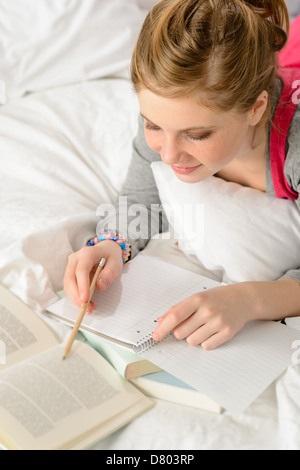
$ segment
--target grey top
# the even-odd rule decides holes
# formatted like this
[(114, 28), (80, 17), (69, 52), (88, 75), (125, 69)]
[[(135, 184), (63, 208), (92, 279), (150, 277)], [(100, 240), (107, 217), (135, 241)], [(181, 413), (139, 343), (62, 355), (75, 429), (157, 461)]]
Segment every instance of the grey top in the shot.
[[(144, 249), (151, 237), (159, 232), (168, 231), (168, 222), (162, 209), (157, 187), (150, 166), (152, 162), (161, 160), (160, 155), (149, 148), (145, 140), (143, 120), (140, 116), (137, 136), (133, 142), (133, 154), (126, 181), (121, 191), (120, 195), (128, 198), (119, 198), (114, 205), (116, 213), (110, 213), (99, 221), (97, 228), (97, 234), (106, 229), (116, 229), (122, 233), (131, 244), (131, 257), (133, 258), (139, 251)], [(285, 167), (285, 175), (290, 187), (300, 194), (300, 103), (299, 103), (290, 128), (287, 141), (287, 153)], [(268, 132), (267, 167), (266, 180), (268, 193), (275, 195), (270, 164), (270, 152), (269, 147), (270, 141), (271, 125), (269, 125)], [(282, 88), (281, 80), (277, 79), (273, 100), (273, 113), (280, 96)], [(294, 278), (300, 282), (300, 265), (298, 270), (289, 270), (283, 277)], [(300, 211), (300, 197), (296, 202)], [(131, 215), (127, 215), (129, 207), (133, 211)], [(140, 204), (140, 207), (136, 206), (132, 207), (133, 204)]]

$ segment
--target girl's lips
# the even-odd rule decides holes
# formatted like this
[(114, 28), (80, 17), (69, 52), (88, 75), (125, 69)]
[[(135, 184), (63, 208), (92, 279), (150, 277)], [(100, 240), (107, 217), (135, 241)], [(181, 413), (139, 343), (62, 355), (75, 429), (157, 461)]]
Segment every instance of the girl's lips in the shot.
[(171, 166), (172, 170), (179, 174), (187, 174), (191, 173), (195, 171), (200, 167), (202, 166), (201, 164), (194, 167), (185, 167)]

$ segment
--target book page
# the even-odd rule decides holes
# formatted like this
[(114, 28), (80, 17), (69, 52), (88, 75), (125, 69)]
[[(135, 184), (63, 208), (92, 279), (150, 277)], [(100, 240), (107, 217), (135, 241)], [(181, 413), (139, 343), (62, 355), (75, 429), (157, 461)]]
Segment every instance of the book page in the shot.
[(138, 405), (139, 413), (149, 408), (153, 404), (131, 385), (121, 378), (115, 370), (95, 351), (83, 343), (76, 341), (73, 346), (67, 358), (63, 360), (64, 345), (59, 345), (8, 369), (0, 373), (0, 419), (1, 427), (5, 434), (1, 441), (8, 446), (12, 446), (12, 438), (16, 446), (23, 449), (51, 449), (79, 447), (81, 440), (90, 444), (103, 437), (125, 423), (121, 413), (125, 413), (126, 420), (136, 417), (129, 411)]
[(49, 328), (38, 315), (33, 312), (22, 302), (9, 291), (0, 285), (0, 371), (24, 359), (58, 343), (56, 338)]

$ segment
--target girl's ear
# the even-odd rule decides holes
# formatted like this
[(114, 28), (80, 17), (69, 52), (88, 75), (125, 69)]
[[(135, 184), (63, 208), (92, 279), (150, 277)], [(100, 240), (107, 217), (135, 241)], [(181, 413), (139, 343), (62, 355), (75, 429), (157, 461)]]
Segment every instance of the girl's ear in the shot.
[(250, 118), (250, 125), (255, 126), (259, 123), (262, 118), (263, 117), (268, 105), (269, 96), (267, 91), (264, 90), (258, 97), (251, 111)]

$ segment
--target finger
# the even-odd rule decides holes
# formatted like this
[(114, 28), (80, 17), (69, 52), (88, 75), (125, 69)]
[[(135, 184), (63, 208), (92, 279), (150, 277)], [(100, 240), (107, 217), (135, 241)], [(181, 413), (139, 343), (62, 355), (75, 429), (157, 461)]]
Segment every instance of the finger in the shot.
[(225, 329), (209, 337), (208, 339), (201, 343), (202, 348), (206, 350), (211, 350), (216, 348), (220, 346), (232, 338), (235, 335), (229, 329)]
[(91, 301), (88, 306), (86, 312), (87, 315), (91, 315), (94, 311), (96, 307), (95, 303)]
[(159, 323), (160, 325), (165, 318), (166, 318), (167, 314), (166, 312), (165, 314), (160, 317), (157, 318), (158, 325)]
[(161, 317), (160, 316), (161, 321), (158, 326), (153, 333), (152, 337), (156, 342), (160, 341), (176, 327), (194, 313), (197, 308), (197, 302), (195, 296), (192, 296), (172, 307)]
[(206, 340), (219, 332), (217, 328), (211, 327), (213, 326), (209, 323), (210, 324), (205, 324), (201, 326), (196, 329), (190, 334), (186, 336), (186, 340), (190, 346), (195, 346), (200, 344), (203, 345)]
[(66, 294), (71, 300), (74, 304), (80, 307), (82, 303), (79, 294), (77, 281), (76, 274), (75, 275), (78, 261), (76, 257), (73, 254), (69, 256), (67, 265), (64, 277), (64, 290)]
[(120, 259), (111, 255), (107, 258), (106, 263), (99, 276), (97, 280), (97, 284), (96, 284), (99, 290), (105, 290), (109, 287), (116, 277), (117, 277), (121, 274), (122, 270), (122, 264), (120, 264)]
[(96, 267), (99, 262), (99, 256), (94, 256), (97, 254), (91, 250), (87, 251), (87, 250), (83, 249), (81, 254), (79, 257), (75, 274), (77, 281), (79, 296), (82, 304), (88, 301), (90, 294), (90, 286), (92, 277)]
[(185, 338), (190, 335), (205, 324), (205, 317), (204, 319), (202, 314), (201, 316), (201, 311), (198, 306), (198, 310), (197, 310), (185, 320), (173, 329), (173, 333), (176, 338), (181, 340), (181, 339)]

